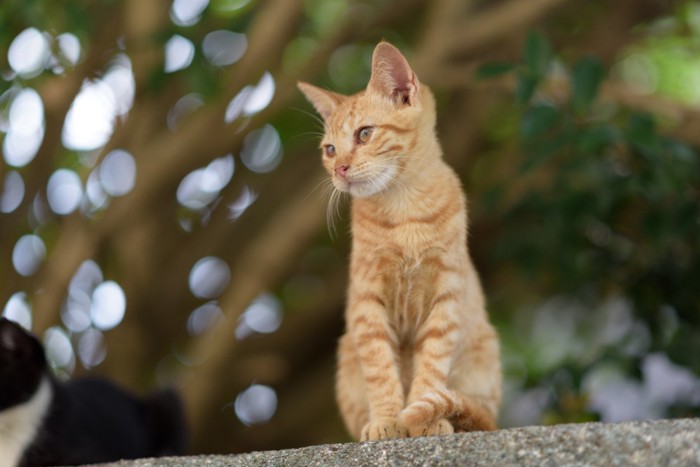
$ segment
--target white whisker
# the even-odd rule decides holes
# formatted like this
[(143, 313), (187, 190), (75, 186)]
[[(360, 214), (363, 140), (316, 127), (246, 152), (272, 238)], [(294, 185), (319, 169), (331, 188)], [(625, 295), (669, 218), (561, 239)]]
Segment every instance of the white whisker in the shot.
[(337, 233), (336, 228), (336, 221), (340, 216), (340, 202), (342, 197), (346, 194), (336, 189), (334, 189), (331, 194), (327, 208), (327, 214), (326, 212), (328, 231), (331, 238), (336, 238)]
[(311, 117), (316, 123), (320, 125), (321, 129), (325, 129), (325, 123), (321, 117), (315, 114), (299, 108), (293, 107), (290, 109), (297, 111), (298, 111)]

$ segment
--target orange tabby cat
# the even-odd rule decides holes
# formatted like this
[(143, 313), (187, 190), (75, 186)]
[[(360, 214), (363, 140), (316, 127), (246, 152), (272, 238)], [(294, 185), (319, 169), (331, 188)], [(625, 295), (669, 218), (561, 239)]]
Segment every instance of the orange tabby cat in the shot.
[(468, 255), (466, 201), (457, 176), (442, 160), (442, 153), (435, 131), (435, 102), (429, 89), (421, 83), (396, 47), (382, 41), (374, 50), (371, 79), (365, 91), (347, 97), (300, 82), (299, 87), (323, 118), (326, 132), (321, 144), (323, 165), (330, 175), (336, 190), (352, 195), (352, 251), (346, 315), (347, 331), (340, 341), (336, 391), (345, 424), (354, 437), (365, 440), (452, 433), (456, 431), (493, 430), (501, 394), (501, 375), (498, 338), (487, 318), (480, 281)]

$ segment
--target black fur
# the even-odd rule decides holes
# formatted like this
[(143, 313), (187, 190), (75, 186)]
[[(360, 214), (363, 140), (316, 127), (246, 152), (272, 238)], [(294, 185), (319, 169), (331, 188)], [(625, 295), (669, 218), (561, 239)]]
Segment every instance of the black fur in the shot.
[(53, 378), (45, 360), (42, 346), (36, 338), (8, 320), (0, 318), (0, 411), (29, 400), (45, 376), (51, 380), (52, 400), (49, 410), (37, 435), (25, 453), (21, 465), (26, 466), (53, 465), (69, 465), (106, 462), (117, 460), (183, 454), (185, 442), (185, 420), (179, 396), (172, 389), (158, 392), (144, 399), (137, 399), (106, 380), (84, 378), (62, 383)]
[(46, 371), (47, 366), (43, 348), (39, 342), (19, 326), (4, 318), (0, 318), (0, 412), (8, 408), (28, 401), (35, 393)]

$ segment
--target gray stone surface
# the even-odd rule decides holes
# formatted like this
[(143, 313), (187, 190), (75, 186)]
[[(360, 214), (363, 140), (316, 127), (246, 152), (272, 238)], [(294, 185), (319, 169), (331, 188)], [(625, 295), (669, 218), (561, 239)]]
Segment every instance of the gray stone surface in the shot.
[(700, 466), (700, 419), (685, 419), (609, 424), (595, 423), (562, 425), (546, 427), (537, 426), (502, 430), (496, 432), (460, 434), (442, 437), (416, 438), (376, 442), (324, 445), (277, 451), (257, 452), (227, 456), (202, 456), (124, 461), (108, 465), (125, 467), (184, 466), (309, 466), (565, 466)]

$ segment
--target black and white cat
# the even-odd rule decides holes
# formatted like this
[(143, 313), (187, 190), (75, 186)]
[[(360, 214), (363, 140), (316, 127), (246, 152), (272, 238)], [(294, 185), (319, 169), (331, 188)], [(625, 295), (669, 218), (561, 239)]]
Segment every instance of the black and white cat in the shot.
[(41, 343), (33, 336), (15, 323), (0, 317), (0, 467), (55, 465), (69, 465), (106, 462), (123, 459), (182, 454), (185, 442), (185, 422), (180, 399), (174, 391), (167, 390), (156, 393), (145, 399), (137, 399), (106, 380), (98, 379), (78, 379), (65, 383), (57, 382), (48, 366)]

